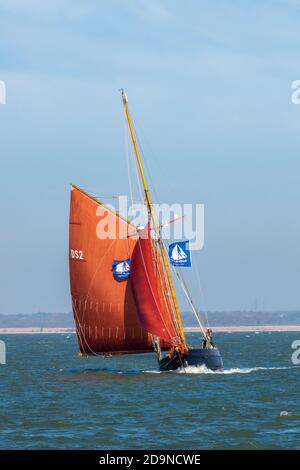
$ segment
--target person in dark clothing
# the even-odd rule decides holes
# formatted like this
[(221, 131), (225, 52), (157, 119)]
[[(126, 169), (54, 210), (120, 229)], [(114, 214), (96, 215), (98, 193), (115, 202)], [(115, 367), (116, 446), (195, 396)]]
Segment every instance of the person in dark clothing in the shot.
[(203, 343), (202, 347), (205, 349), (210, 349), (214, 348), (215, 345), (214, 344), (212, 334), (212, 330), (211, 328), (207, 328), (205, 334), (203, 341)]

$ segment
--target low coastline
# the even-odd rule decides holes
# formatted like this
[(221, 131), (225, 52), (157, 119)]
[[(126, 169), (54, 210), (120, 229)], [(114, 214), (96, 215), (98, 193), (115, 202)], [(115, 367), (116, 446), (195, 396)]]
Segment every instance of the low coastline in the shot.
[[(276, 331), (280, 332), (289, 331), (300, 331), (300, 325), (245, 325), (243, 326), (213, 326), (211, 327), (214, 332), (235, 332), (268, 331)], [(187, 327), (183, 329), (187, 332), (198, 332), (202, 330), (198, 327)]]
[[(248, 325), (244, 326), (213, 326), (212, 328), (214, 332), (237, 332), (274, 331), (281, 332), (296, 331), (300, 331), (300, 325)], [(47, 327), (43, 328), (39, 327), (26, 327), (22, 328), (10, 327), (5, 328), (0, 328), (0, 334), (75, 334), (75, 328), (51, 327)], [(198, 327), (185, 327), (184, 329), (186, 333), (199, 332), (202, 330)]]

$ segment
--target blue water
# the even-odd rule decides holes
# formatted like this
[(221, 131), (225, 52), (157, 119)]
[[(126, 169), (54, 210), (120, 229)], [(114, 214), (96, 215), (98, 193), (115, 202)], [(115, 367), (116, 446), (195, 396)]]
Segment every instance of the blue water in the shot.
[[(1, 335), (7, 346), (7, 366), (0, 365), (1, 400), (0, 405), (0, 449), (7, 449), (267, 449), (300, 449), (300, 367), (291, 363), (291, 343), (300, 337), (300, 332), (247, 333), (217, 333), (215, 337), (223, 356), (225, 367), (224, 373), (211, 373), (204, 369), (188, 369), (188, 372), (157, 372), (155, 357), (151, 354), (106, 358), (97, 357), (83, 358), (77, 356), (76, 336), (63, 334)], [(189, 341), (196, 343), (198, 335), (189, 335)]]

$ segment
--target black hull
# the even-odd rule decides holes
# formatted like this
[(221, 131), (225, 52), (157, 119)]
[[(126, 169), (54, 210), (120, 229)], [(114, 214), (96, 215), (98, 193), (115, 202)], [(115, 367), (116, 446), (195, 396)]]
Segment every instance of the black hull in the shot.
[(159, 366), (159, 371), (173, 371), (179, 368), (190, 366), (201, 366), (205, 365), (209, 369), (213, 371), (219, 371), (223, 369), (223, 363), (222, 358), (218, 349), (214, 348), (212, 349), (192, 349), (183, 355), (176, 354), (172, 359), (168, 356), (158, 360)]

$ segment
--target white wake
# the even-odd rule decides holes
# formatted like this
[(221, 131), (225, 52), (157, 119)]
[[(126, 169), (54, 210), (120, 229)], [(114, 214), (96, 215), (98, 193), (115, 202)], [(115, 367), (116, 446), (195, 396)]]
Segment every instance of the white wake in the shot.
[(224, 369), (221, 371), (213, 371), (209, 369), (204, 365), (201, 366), (190, 366), (183, 368), (178, 369), (173, 373), (186, 374), (212, 374), (216, 375), (225, 374), (247, 374), (258, 371), (277, 370), (293, 369), (296, 366), (282, 367), (264, 367), (242, 368), (236, 368)]

